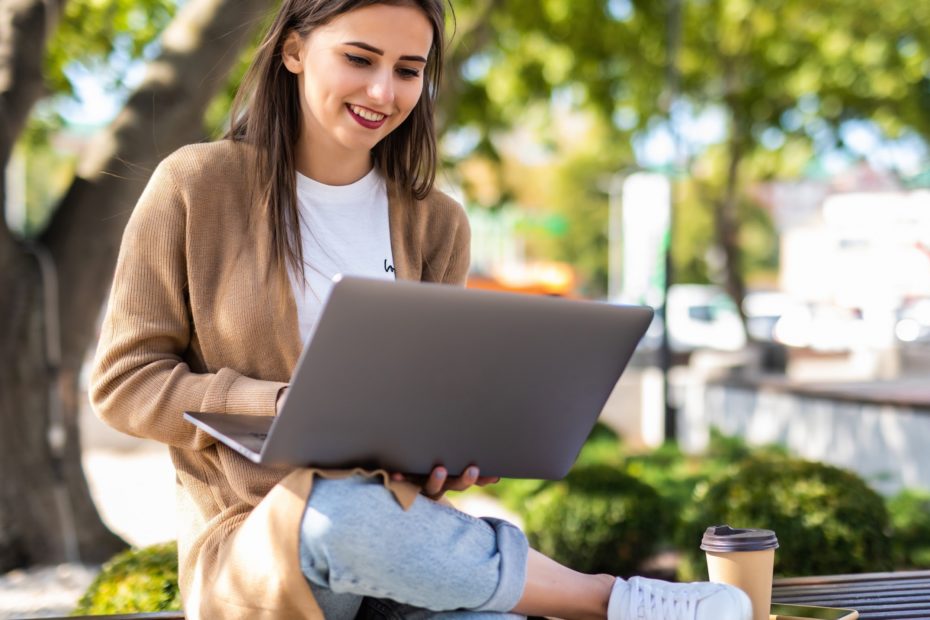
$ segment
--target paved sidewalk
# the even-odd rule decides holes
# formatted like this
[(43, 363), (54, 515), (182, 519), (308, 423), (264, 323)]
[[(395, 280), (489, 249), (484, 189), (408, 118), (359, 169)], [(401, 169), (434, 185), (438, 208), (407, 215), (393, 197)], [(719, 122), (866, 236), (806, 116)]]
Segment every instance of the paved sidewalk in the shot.
[(59, 566), (36, 568), (25, 570), (14, 570), (0, 577), (0, 619), (6, 619), (26, 616), (33, 617), (49, 617), (65, 614), (72, 611), (76, 602), (86, 589), (97, 573), (98, 567), (64, 564)]

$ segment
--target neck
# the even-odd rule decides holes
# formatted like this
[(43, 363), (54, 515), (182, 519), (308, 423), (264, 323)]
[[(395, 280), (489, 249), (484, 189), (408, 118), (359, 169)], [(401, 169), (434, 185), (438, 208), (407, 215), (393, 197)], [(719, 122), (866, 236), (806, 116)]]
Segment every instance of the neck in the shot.
[(339, 186), (348, 185), (357, 181), (369, 173), (372, 168), (372, 158), (370, 152), (351, 152), (335, 153), (332, 148), (314, 148), (314, 144), (302, 141), (298, 145), (296, 156), (296, 167), (298, 172), (320, 183), (327, 185)]

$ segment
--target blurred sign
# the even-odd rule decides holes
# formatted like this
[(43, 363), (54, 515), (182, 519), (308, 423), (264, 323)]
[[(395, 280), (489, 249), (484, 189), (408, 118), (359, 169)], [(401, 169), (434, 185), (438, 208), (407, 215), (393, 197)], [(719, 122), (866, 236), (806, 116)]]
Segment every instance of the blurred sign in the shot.
[(664, 301), (666, 270), (665, 257), (670, 241), (671, 203), (671, 189), (669, 179), (661, 174), (640, 172), (630, 175), (622, 184), (622, 274), (620, 298), (623, 302), (649, 305), (655, 307), (662, 305)]

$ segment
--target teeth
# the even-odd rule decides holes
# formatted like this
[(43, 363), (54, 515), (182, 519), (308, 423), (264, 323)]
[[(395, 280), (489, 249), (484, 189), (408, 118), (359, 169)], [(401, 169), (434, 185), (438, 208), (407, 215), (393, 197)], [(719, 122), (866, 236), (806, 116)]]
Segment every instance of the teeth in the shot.
[(385, 115), (381, 114), (359, 107), (360, 106), (351, 105), (350, 108), (354, 113), (363, 118), (370, 121), (375, 122), (380, 121), (385, 118)]

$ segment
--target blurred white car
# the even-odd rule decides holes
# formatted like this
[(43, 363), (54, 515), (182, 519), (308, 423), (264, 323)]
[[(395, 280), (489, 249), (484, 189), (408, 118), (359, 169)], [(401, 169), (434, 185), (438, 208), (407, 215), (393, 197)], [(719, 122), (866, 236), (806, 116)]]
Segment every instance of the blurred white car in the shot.
[(676, 351), (688, 351), (698, 349), (713, 349), (727, 351), (741, 350), (746, 344), (747, 336), (736, 306), (732, 300), (720, 287), (711, 285), (679, 284), (670, 287), (668, 295), (667, 316), (670, 347)]
[(747, 293), (742, 305), (744, 313), (747, 319), (747, 328), (750, 338), (760, 342), (770, 342), (775, 341), (775, 328), (781, 317), (792, 312), (803, 305), (784, 292), (771, 290), (761, 290)]
[(930, 344), (930, 299), (917, 299), (906, 304), (899, 310), (895, 330), (895, 336), (899, 341), (908, 345), (920, 345), (925, 346)]
[(869, 327), (863, 319), (861, 313), (854, 309), (825, 304), (799, 304), (783, 314), (774, 326), (773, 335), (775, 340), (791, 347), (800, 347), (827, 352), (835, 352), (846, 351), (862, 347), (869, 342)]

